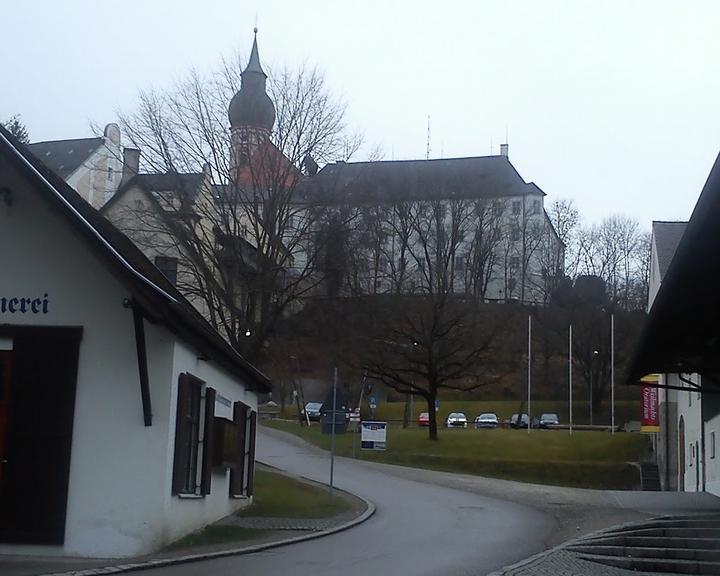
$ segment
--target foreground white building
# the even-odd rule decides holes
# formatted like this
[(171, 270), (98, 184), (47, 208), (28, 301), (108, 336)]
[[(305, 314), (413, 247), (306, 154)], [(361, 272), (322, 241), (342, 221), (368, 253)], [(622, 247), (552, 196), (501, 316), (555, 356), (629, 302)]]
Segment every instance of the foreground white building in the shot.
[(720, 279), (720, 234), (716, 225), (720, 214), (720, 164), (716, 161), (689, 222), (653, 222), (648, 321), (636, 355), (630, 378), (631, 384), (651, 373), (658, 373), (660, 431), (657, 438), (656, 454), (663, 490), (706, 491), (720, 496), (720, 455), (718, 451), (718, 436), (720, 432), (720, 306), (718, 302), (717, 284)]
[(79, 195), (0, 128), (0, 281), (0, 553), (71, 555), (115, 557), (148, 553), (249, 503), (253, 492), (254, 445), (258, 394), (269, 390), (269, 380), (230, 348), (147, 258)]

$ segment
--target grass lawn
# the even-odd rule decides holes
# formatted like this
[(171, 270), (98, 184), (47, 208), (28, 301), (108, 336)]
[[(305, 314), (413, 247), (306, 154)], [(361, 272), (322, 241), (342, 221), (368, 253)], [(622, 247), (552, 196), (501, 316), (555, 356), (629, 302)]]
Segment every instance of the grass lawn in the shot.
[(264, 537), (269, 531), (233, 526), (208, 525), (201, 530), (188, 535), (181, 539), (169, 545), (165, 550), (176, 550), (237, 542), (242, 542), (255, 540)]
[[(255, 472), (255, 492), (252, 505), (238, 512), (238, 515), (250, 517), (313, 518), (328, 518), (348, 511), (353, 507), (343, 496), (331, 495), (327, 488), (301, 481), (258, 466)], [(256, 540), (267, 536), (271, 531), (233, 526), (209, 525), (201, 530), (184, 537), (168, 546), (166, 550), (174, 550)]]
[(282, 474), (258, 468), (255, 475), (256, 492), (251, 506), (238, 513), (243, 516), (282, 517), (289, 518), (325, 518), (334, 516), (349, 510), (351, 506), (345, 498), (331, 493), (327, 488), (303, 482)]
[[(357, 451), (360, 458), (386, 463), (540, 483), (590, 488), (619, 489), (634, 489), (639, 483), (638, 471), (630, 462), (637, 462), (648, 448), (648, 436), (637, 434), (575, 431), (571, 437), (567, 431), (534, 430), (528, 435), (526, 431), (505, 429), (489, 430), (477, 430), (473, 428), (439, 431), (439, 441), (429, 442), (427, 429), (391, 427), (388, 431), (388, 448), (385, 452)], [(264, 424), (299, 435), (315, 445), (329, 449), (330, 435), (321, 435), (319, 426), (301, 427), (294, 422), (270, 421)], [(352, 433), (337, 436), (337, 453), (342, 456), (352, 456)]]

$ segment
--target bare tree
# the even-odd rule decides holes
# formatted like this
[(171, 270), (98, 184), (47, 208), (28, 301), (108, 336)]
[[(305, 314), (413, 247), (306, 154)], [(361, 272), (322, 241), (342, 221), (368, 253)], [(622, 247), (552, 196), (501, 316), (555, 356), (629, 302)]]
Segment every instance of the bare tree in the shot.
[(363, 366), (369, 376), (382, 382), (400, 393), (420, 396), (426, 400), (430, 417), (429, 439), (437, 440), (437, 425), (435, 407), (438, 391), (443, 388), (467, 391), (472, 390), (497, 379), (499, 375), (478, 370), (478, 366), (491, 354), (497, 323), (490, 318), (487, 309), (480, 308), (476, 300), (455, 295), (456, 259), (471, 230), (473, 219), (473, 202), (465, 200), (424, 200), (406, 203), (412, 226), (412, 239), (406, 247), (412, 263), (416, 294), (385, 299), (377, 314), (374, 334), (363, 358)]
[(308, 203), (297, 192), (305, 169), (329, 158), (346, 158), (356, 152), (362, 139), (348, 131), (345, 122), (345, 103), (333, 97), (317, 69), (281, 70), (270, 77), (269, 89), (275, 104), (276, 120), (271, 138), (256, 142), (237, 141), (228, 127), (227, 106), (239, 87), (241, 68), (239, 59), (225, 62), (219, 72), (206, 77), (194, 71), (170, 90), (141, 92), (137, 111), (120, 115), (120, 124), (133, 145), (143, 151), (144, 167), (151, 172), (169, 175), (203, 174), (202, 183), (196, 190), (166, 190), (155, 194), (142, 206), (124, 206), (134, 215), (122, 219), (126, 233), (137, 238), (138, 230), (127, 229), (135, 221), (150, 245), (162, 238), (182, 261), (183, 275), (179, 275), (179, 285), (237, 349), (251, 358), (258, 359), (278, 319), (321, 281), (317, 232), (325, 209)]
[(647, 291), (643, 287), (647, 282), (646, 278), (649, 265), (647, 258), (648, 240), (641, 230), (637, 221), (623, 215), (615, 215), (604, 219), (600, 224), (581, 229), (578, 238), (578, 248), (580, 256), (579, 273), (602, 278), (606, 284), (608, 295), (612, 305), (624, 309), (639, 309), (644, 307), (644, 303), (638, 302), (638, 294)]

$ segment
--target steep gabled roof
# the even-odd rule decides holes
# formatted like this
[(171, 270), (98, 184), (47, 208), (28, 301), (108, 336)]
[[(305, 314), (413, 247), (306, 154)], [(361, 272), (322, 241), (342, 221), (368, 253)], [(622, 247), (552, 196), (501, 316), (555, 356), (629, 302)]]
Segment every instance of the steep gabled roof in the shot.
[(664, 278), (687, 226), (687, 222), (675, 222), (653, 221), (652, 226), (652, 232), (655, 244), (659, 267), (660, 279)]
[[(630, 370), (628, 381), (633, 384), (649, 373), (698, 373), (720, 379), (720, 307), (718, 303), (718, 286), (720, 282), (720, 234), (717, 224), (720, 220), (720, 156), (718, 156), (701, 193), (691, 217), (671, 259), (651, 309)], [(704, 378), (702, 387), (720, 391), (719, 386)]]
[(130, 240), (84, 200), (54, 172), (44, 165), (25, 147), (0, 126), (0, 154), (6, 155), (9, 161), (35, 185), (37, 190), (53, 209), (57, 211), (83, 238), (113, 272), (143, 309), (143, 313), (151, 320), (162, 323), (171, 331), (232, 373), (246, 380), (252, 388), (265, 392), (270, 390), (270, 383), (267, 377), (236, 352)]
[(103, 214), (120, 199), (126, 192), (134, 186), (137, 186), (148, 192), (161, 192), (174, 195), (183, 194), (191, 203), (196, 200), (200, 192), (204, 179), (204, 173), (161, 173), (156, 174), (138, 174), (127, 180), (112, 197), (102, 208)]
[(470, 199), (479, 198), (496, 198), (534, 194), (544, 195), (543, 191), (534, 184), (525, 182), (505, 156), (488, 156), (444, 159), (338, 163), (327, 165), (314, 176), (305, 178), (298, 188), (300, 196), (310, 202), (327, 203), (375, 203), (446, 198)]
[(103, 137), (91, 138), (50, 141), (31, 143), (27, 148), (49, 168), (58, 174), (65, 180), (82, 165), (104, 142)]

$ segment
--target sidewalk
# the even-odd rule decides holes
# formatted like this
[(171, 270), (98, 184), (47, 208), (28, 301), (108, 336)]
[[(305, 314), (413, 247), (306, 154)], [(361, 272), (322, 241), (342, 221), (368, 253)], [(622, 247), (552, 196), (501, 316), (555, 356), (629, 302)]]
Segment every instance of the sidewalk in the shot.
[(114, 574), (176, 564), (181, 564), (219, 557), (246, 554), (326, 536), (350, 528), (367, 520), (375, 511), (374, 504), (355, 495), (338, 490), (344, 497), (353, 501), (354, 505), (352, 511), (342, 513), (334, 517), (318, 519), (307, 518), (243, 517), (232, 515), (218, 521), (212, 526), (234, 526), (258, 530), (258, 537), (243, 541), (177, 549), (165, 549), (151, 555), (117, 559), (86, 559), (82, 558), (0, 555), (0, 576), (94, 576), (104, 574)]

